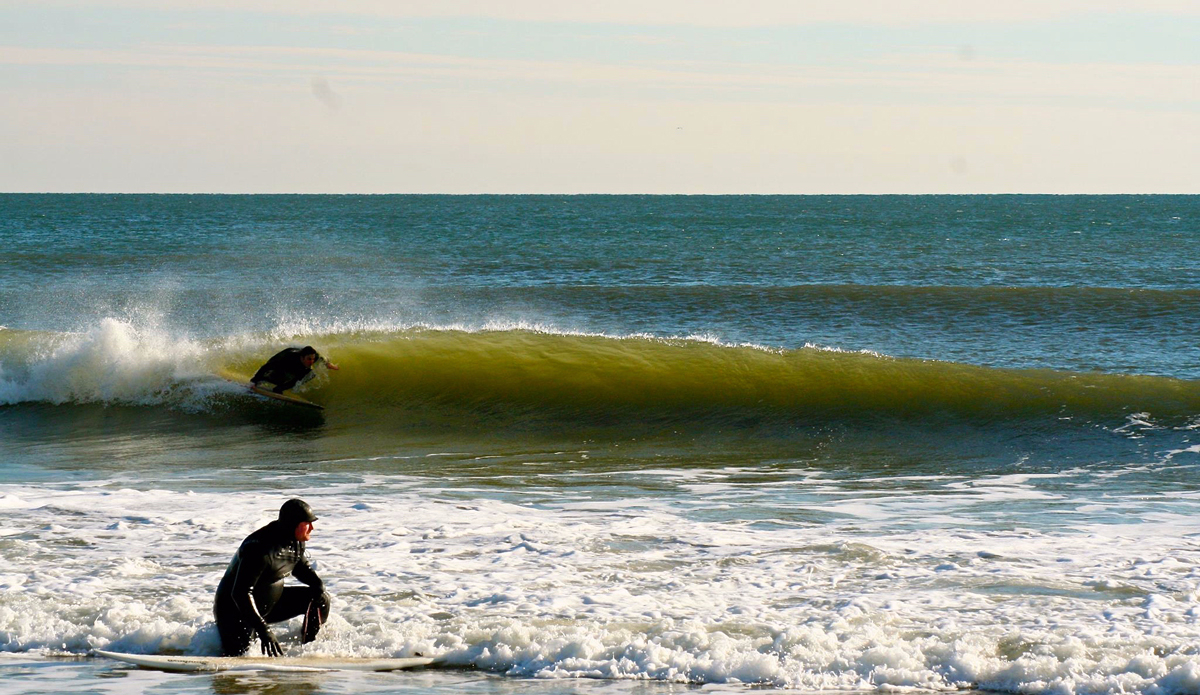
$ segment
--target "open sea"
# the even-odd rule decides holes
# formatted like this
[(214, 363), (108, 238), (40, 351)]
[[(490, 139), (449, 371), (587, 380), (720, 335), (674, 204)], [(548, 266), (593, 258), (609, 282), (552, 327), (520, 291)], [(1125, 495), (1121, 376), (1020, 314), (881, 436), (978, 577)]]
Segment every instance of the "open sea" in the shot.
[[(982, 690), (1030, 695), (1200, 694), (1200, 196), (292, 196), (0, 194), (0, 693), (343, 693), (654, 694), (759, 690), (892, 692)], [(214, 589), (240, 541), (295, 495), (320, 514), (308, 551), (334, 598), (333, 615), (316, 643), (298, 646), (299, 619), (275, 629), (289, 653), (352, 656), (443, 655), (443, 667), (391, 674), (165, 674), (89, 656), (92, 650), (205, 655), (220, 649), (211, 612)], [(338, 365), (296, 390), (326, 410), (307, 410), (254, 396), (221, 374), (248, 375), (281, 347), (312, 345)]]

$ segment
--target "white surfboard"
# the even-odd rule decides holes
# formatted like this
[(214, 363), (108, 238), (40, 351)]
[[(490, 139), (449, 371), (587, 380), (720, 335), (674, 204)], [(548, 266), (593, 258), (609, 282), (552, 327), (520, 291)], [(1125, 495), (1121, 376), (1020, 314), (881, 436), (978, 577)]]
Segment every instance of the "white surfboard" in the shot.
[(324, 407), (293, 394), (279, 394), (267, 389), (261, 388), (250, 383), (249, 379), (243, 376), (221, 368), (216, 374), (226, 380), (248, 388), (250, 392), (262, 396), (279, 401), (323, 411)]
[(250, 390), (258, 395), (265, 396), (269, 398), (298, 405), (316, 409), (324, 409), (324, 407), (300, 397), (289, 394), (280, 394), (255, 386), (251, 386)]
[(362, 671), (391, 671), (421, 667), (437, 663), (438, 659), (426, 657), (392, 658), (367, 658), (318, 656), (296, 657), (219, 657), (151, 655), (133, 654), (94, 650), (95, 654), (141, 667), (166, 671), (300, 671), (324, 671), (339, 670)]

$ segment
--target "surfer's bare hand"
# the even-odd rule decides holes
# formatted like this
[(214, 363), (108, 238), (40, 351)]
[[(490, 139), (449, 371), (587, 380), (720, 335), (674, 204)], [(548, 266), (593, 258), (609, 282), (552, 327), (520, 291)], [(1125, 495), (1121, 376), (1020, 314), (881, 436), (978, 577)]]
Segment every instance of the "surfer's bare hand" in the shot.
[(259, 635), (262, 652), (265, 656), (272, 657), (279, 657), (283, 655), (283, 651), (278, 641), (270, 631), (269, 629), (264, 629)]
[(333, 370), (335, 371), (340, 369), (338, 365), (335, 364), (327, 361), (326, 364), (327, 369)]

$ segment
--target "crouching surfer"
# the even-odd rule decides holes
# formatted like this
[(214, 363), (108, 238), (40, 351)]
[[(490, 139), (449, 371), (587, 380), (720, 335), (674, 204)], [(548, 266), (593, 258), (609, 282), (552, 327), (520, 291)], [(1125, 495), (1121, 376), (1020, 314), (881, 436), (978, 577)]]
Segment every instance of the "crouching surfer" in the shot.
[(251, 382), (255, 387), (268, 388), (276, 393), (282, 393), (305, 381), (311, 376), (315, 364), (323, 363), (327, 369), (337, 371), (339, 367), (325, 359), (311, 345), (300, 348), (286, 348), (273, 356), (251, 377)]
[[(305, 554), (305, 544), (309, 539), (317, 518), (308, 504), (299, 499), (289, 499), (280, 509), (278, 519), (250, 534), (238, 548), (218, 587), (214, 605), (214, 613), (224, 656), (242, 656), (248, 651), (252, 637), (257, 635), (264, 656), (282, 656), (283, 650), (269, 628), (269, 623), (277, 623), (303, 614), (302, 644), (313, 641), (330, 612), (330, 596), (324, 591), (323, 582), (311, 567)], [(283, 581), (290, 574), (307, 586), (284, 586)]]

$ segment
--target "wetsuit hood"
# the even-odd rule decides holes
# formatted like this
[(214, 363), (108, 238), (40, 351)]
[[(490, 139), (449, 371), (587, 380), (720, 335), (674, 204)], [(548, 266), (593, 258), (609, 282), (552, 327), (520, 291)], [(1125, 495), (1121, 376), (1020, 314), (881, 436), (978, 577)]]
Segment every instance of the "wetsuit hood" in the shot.
[(294, 529), (300, 522), (315, 522), (318, 518), (308, 504), (299, 498), (293, 498), (285, 502), (280, 509), (279, 516), (279, 521), (283, 524), (285, 528)]

